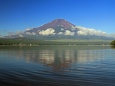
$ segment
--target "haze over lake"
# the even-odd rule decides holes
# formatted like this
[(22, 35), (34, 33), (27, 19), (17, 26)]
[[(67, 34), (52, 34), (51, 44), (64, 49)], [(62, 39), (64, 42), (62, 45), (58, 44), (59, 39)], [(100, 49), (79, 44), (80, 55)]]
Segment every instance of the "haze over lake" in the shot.
[(20, 46), (0, 46), (0, 86), (65, 86), (111, 86), (115, 86), (115, 81), (114, 83), (115, 77), (115, 49), (109, 46)]

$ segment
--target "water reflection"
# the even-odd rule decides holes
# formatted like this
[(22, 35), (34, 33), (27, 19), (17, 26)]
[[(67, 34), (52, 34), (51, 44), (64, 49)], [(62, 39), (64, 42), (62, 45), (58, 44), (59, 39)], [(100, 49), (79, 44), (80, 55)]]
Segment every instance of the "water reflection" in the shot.
[[(54, 70), (61, 70), (63, 68), (70, 68), (73, 63), (82, 64), (89, 63), (95, 61), (104, 60), (104, 59), (109, 57), (112, 56), (110, 57), (115, 57), (115, 54), (114, 54), (112, 49), (109, 47), (99, 47), (99, 48), (98, 50), (96, 45), (96, 47), (87, 46), (86, 48), (80, 47), (72, 48), (74, 47), (62, 47), (58, 48), (52, 47), (41, 47), (37, 46), (39, 47), (16, 47), (12, 49), (12, 47), (5, 49), (6, 48), (1, 49), (3, 48), (0, 49), (0, 53), (3, 53), (3, 55), (8, 55), (8, 56), (17, 58), (22, 59), (29, 63), (29, 62), (38, 63), (39, 63), (46, 66), (50, 67)], [(8, 54), (5, 54), (6, 53)]]
[(37, 50), (35, 49), (31, 49), (27, 50), (29, 49), (23, 50), (25, 49), (20, 49), (18, 53), (19, 58), (23, 58), (24, 59), (28, 62), (31, 62), (29, 61), (40, 63), (46, 66), (53, 68), (53, 70), (61, 70), (63, 68), (70, 68), (72, 63), (74, 63), (81, 64), (90, 62), (99, 60), (103, 60), (105, 57), (110, 56), (111, 53), (109, 52), (111, 52), (108, 48), (106, 52), (106, 49), (92, 49), (88, 50), (80, 49), (82, 50), (75, 48), (76, 49), (66, 48), (60, 48), (56, 49), (54, 48), (48, 49), (50, 48), (46, 48), (40, 49), (39, 46)]
[(111, 48), (115, 49), (115, 46), (111, 46)]
[(0, 45), (0, 86), (10, 86), (39, 86), (37, 85), (44, 86), (64, 86), (62, 85), (71, 86), (86, 86), (84, 85), (91, 86), (115, 86), (115, 81), (114, 83), (115, 75), (115, 50), (110, 47), (94, 46), (96, 47), (88, 46), (71, 47), (69, 46), (66, 47), (62, 46), (42, 46), (32, 47), (34, 46), (28, 47), (12, 47), (14, 46), (8, 47), (1, 47)]

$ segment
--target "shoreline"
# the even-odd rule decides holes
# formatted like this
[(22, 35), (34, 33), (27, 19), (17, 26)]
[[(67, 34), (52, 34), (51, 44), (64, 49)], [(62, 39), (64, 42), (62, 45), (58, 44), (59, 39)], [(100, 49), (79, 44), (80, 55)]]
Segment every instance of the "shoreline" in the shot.
[(88, 44), (84, 45), (86, 44), (81, 45), (83, 44), (79, 45), (80, 44), (76, 45), (68, 44), (69, 45), (64, 45), (56, 44), (58, 45), (53, 44), (55, 45), (0, 45), (1, 46), (113, 46), (111, 45), (95, 45), (97, 44), (91, 45), (86, 45)]

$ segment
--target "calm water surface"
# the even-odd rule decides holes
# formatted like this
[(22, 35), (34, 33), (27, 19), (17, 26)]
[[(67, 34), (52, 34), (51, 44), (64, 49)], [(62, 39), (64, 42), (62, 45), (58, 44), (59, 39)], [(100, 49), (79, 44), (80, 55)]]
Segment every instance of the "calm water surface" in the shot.
[(0, 46), (0, 86), (115, 86), (115, 49), (108, 46), (30, 46), (26, 47), (22, 46), (23, 47), (15, 46)]

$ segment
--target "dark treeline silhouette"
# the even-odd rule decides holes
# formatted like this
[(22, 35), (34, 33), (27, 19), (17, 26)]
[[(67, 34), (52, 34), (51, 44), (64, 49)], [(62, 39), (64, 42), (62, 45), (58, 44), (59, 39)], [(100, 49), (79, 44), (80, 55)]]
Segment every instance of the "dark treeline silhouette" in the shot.
[(113, 40), (110, 44), (113, 46), (115, 46), (115, 40)]

